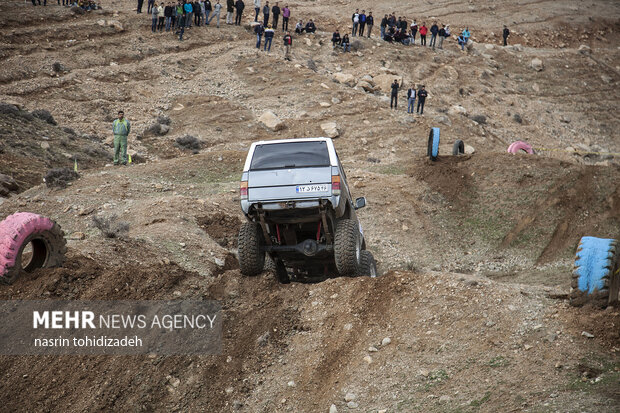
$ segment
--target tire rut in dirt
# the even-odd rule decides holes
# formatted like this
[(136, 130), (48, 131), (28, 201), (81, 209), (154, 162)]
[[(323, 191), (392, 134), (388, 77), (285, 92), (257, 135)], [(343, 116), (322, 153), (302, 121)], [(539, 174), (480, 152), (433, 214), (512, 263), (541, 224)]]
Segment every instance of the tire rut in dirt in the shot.
[(239, 264), (242, 274), (249, 276), (254, 276), (259, 274), (263, 271), (265, 263), (265, 253), (261, 249), (261, 236), (258, 225), (254, 223), (246, 222), (241, 225), (239, 232), (238, 243)]

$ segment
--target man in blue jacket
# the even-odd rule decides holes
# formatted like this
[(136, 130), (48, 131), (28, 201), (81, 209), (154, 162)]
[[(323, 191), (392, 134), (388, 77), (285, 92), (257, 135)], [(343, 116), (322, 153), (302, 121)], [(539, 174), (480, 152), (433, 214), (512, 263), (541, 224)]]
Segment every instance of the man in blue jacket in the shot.
[(367, 17), (365, 13), (365, 10), (361, 10), (363, 11), (359, 14), (359, 31), (358, 35), (363, 37), (364, 33), (364, 29), (366, 24)]
[(436, 22), (433, 22), (433, 24), (430, 29), (431, 35), (430, 43), (429, 46), (432, 47), (433, 51), (435, 49), (436, 41), (439, 30), (439, 28)]

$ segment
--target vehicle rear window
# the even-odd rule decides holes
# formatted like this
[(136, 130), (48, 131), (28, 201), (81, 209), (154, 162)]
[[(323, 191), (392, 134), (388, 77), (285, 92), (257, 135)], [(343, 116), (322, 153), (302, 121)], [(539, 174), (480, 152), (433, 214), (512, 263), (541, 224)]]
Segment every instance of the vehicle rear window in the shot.
[(294, 142), (270, 144), (256, 145), (250, 168), (252, 170), (277, 169), (309, 167), (331, 166), (326, 141), (313, 141), (311, 142)]

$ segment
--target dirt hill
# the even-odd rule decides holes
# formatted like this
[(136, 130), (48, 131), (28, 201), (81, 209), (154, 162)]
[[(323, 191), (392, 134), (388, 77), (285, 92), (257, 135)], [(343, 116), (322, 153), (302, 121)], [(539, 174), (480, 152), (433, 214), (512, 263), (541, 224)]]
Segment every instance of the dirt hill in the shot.
[[(65, 268), (35, 271), (0, 289), (1, 299), (221, 299), (225, 313), (224, 350), (220, 356), (182, 357), (0, 357), (2, 403), (9, 411), (91, 410), (293, 412), (328, 412), (333, 403), (339, 411), (390, 412), (433, 411), (616, 411), (620, 406), (620, 314), (617, 309), (571, 308), (566, 300), (576, 245), (583, 234), (620, 239), (619, 93), (618, 4), (611, 2), (441, 1), (432, 3), (299, 1), (291, 4), (292, 20), (315, 18), (319, 33), (294, 37), (292, 62), (283, 60), (279, 31), (270, 54), (255, 50), (255, 37), (246, 20), (254, 11), (247, 1), (243, 27), (228, 26), (188, 29), (183, 43), (169, 33), (150, 33), (150, 16), (136, 14), (134, 2), (102, 0), (103, 10), (77, 15), (59, 6), (36, 7), (13, 0), (0, 4), (6, 23), (0, 38), (0, 100), (18, 105), (22, 111), (1, 114), (0, 172), (15, 177), (20, 187), (0, 203), (0, 218), (16, 211), (35, 211), (57, 220), (67, 232), (69, 252)], [(249, 143), (261, 139), (325, 135), (320, 124), (336, 121), (339, 136), (334, 140), (355, 196), (367, 196), (369, 206), (359, 213), (368, 244), (379, 263), (380, 279), (337, 278), (314, 284), (279, 285), (271, 272), (252, 279), (241, 276), (235, 256), (237, 231), (242, 219), (238, 196), (238, 181)], [(387, 44), (376, 37), (359, 39), (350, 55), (332, 51), (330, 40), (333, 27), (347, 28), (353, 9), (371, 7), (376, 18), (393, 11), (412, 20), (450, 24), (454, 34), (468, 24), (476, 43), (463, 53), (451, 39), (442, 50)], [(140, 163), (127, 167), (110, 167), (111, 123), (118, 109), (124, 109), (134, 128), (128, 145)], [(404, 91), (412, 84), (425, 84), (430, 93), (423, 117), (407, 114), (404, 92), (397, 111), (389, 110), (389, 82), (402, 78)], [(54, 190), (38, 184), (48, 168), (73, 165), (74, 156), (86, 168), (68, 188)], [(93, 223), (94, 216), (126, 224), (129, 231), (120, 238), (105, 238)], [(432, 163), (424, 156), (429, 127), (441, 127), (440, 158)], [(506, 155), (507, 145), (517, 139), (531, 142), (538, 155)], [(463, 139), (473, 154), (450, 157), (453, 140)], [(41, 108), (49, 110), (60, 127), (27, 115)], [(271, 130), (258, 119), (268, 109), (283, 123)], [(499, 34), (503, 23), (511, 28), (510, 46), (501, 48)], [(189, 134), (199, 142), (189, 149), (176, 141)]]

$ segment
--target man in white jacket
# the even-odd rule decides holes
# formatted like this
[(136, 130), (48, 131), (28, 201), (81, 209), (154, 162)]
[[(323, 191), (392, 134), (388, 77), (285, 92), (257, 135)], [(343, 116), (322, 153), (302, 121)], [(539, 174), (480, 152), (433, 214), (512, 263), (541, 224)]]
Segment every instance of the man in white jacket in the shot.
[(255, 20), (253, 21), (257, 22), (258, 21), (258, 17), (261, 7), (261, 0), (254, 0), (255, 16)]

